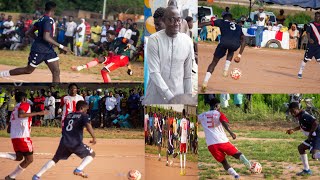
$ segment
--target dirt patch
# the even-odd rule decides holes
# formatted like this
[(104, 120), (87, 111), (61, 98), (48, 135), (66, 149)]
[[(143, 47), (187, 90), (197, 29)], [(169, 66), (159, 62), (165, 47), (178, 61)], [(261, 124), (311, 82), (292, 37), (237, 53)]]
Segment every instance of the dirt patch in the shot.
[[(144, 146), (144, 139), (98, 139), (97, 144), (91, 147), (96, 153), (96, 158), (85, 168), (85, 172), (89, 174), (89, 179), (110, 179), (125, 180), (127, 172), (132, 169), (137, 169), (142, 173), (143, 179), (145, 179)], [(34, 162), (16, 179), (31, 179), (34, 174), (49, 160), (52, 158), (58, 146), (60, 138), (47, 138), (42, 137), (38, 138), (32, 138), (34, 146)], [(55, 167), (46, 172), (42, 177), (45, 179), (53, 180), (60, 179), (83, 179), (73, 175), (73, 170), (81, 163), (81, 159), (73, 155), (67, 160), (63, 160), (58, 162)], [(5, 159), (0, 159), (0, 164), (5, 165), (0, 167), (0, 174), (3, 178), (14, 170), (18, 164), (18, 162)], [(13, 152), (12, 144), (10, 138), (0, 138), (1, 142), (0, 147), (0, 152)], [(84, 142), (89, 145), (89, 139), (84, 139)]]
[[(225, 63), (225, 57), (219, 62), (208, 84), (208, 88), (206, 93), (272, 93), (294, 93), (298, 92), (309, 93), (320, 93), (318, 86), (320, 80), (319, 75), (319, 65), (314, 60), (308, 63), (303, 74), (303, 79), (298, 79), (297, 74), (305, 52), (301, 50), (284, 50), (261, 48), (263, 49), (255, 49), (246, 47), (239, 64), (233, 62), (230, 67), (230, 70), (236, 67), (242, 71), (242, 76), (238, 81), (234, 80), (229, 76), (226, 78), (222, 76), (222, 70)], [(201, 87), (208, 65), (211, 63), (216, 46), (216, 44), (203, 43), (199, 43), (199, 87)]]

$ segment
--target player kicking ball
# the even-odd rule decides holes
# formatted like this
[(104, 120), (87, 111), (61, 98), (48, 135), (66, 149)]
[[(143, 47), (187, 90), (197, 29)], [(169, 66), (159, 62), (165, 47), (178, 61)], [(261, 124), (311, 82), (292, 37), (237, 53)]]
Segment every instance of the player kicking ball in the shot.
[(15, 95), (15, 99), (17, 103), (10, 117), (10, 123), (8, 127), (8, 133), (10, 133), (11, 140), (14, 148), (15, 154), (7, 153), (0, 153), (0, 157), (10, 159), (15, 161), (19, 161), (23, 160), (12, 173), (5, 177), (5, 180), (13, 180), (27, 168), (33, 161), (33, 148), (32, 141), (30, 138), (31, 130), (32, 116), (44, 115), (49, 113), (45, 111), (31, 113), (31, 107), (29, 103), (27, 103), (27, 95), (22, 92), (17, 92)]
[(299, 108), (299, 104), (297, 102), (293, 102), (289, 104), (289, 108), (290, 112), (293, 116), (297, 117), (299, 122), (299, 126), (293, 129), (289, 129), (286, 133), (290, 135), (296, 131), (301, 130), (304, 135), (308, 136), (308, 138), (298, 146), (298, 149), (303, 166), (304, 167), (302, 171), (296, 174), (297, 176), (312, 175), (312, 171), (310, 169), (306, 152), (306, 150), (310, 150), (313, 159), (320, 159), (320, 128), (319, 124), (316, 119), (305, 111)]
[(320, 62), (320, 12), (317, 12), (315, 13), (314, 22), (309, 23), (306, 31), (309, 43), (307, 44), (307, 48), (304, 56), (304, 60), (302, 60), (298, 74), (298, 78), (301, 79), (302, 79), (302, 74), (306, 64), (309, 61), (314, 57), (319, 64)]
[(221, 163), (226, 171), (236, 179), (240, 179), (240, 175), (230, 166), (225, 156), (228, 155), (240, 160), (244, 164), (249, 171), (251, 167), (250, 162), (234, 145), (230, 143), (224, 131), (224, 127), (229, 133), (233, 139), (236, 139), (236, 135), (230, 129), (228, 123), (229, 122), (227, 118), (220, 110), (220, 104), (219, 99), (213, 98), (210, 103), (211, 110), (198, 115), (198, 119), (201, 123), (205, 133), (206, 142), (209, 150), (212, 155), (217, 161)]
[(110, 44), (109, 43), (108, 52), (109, 50), (108, 55), (107, 57), (102, 57), (96, 58), (90, 62), (84, 65), (78, 66), (72, 66), (72, 70), (77, 71), (79, 71), (93, 67), (99, 64), (104, 64), (104, 68), (101, 70), (101, 74), (104, 81), (104, 83), (108, 83), (112, 81), (109, 75), (110, 72), (115, 70), (121, 67), (127, 66), (128, 68), (127, 74), (132, 75), (133, 73), (131, 67), (129, 63), (130, 51), (129, 49), (134, 47), (130, 45), (134, 42), (130, 40), (123, 37), (119, 38), (116, 38), (116, 32), (112, 30), (108, 30), (110, 31), (107, 31), (107, 39)]
[(245, 40), (244, 36), (242, 32), (242, 28), (234, 22), (232, 22), (232, 16), (231, 14), (227, 14), (223, 16), (223, 20), (221, 19), (215, 20), (214, 16), (210, 22), (206, 22), (199, 24), (200, 28), (204, 26), (209, 26), (207, 25), (215, 26), (219, 27), (221, 32), (221, 37), (220, 42), (217, 47), (215, 51), (213, 59), (211, 63), (208, 67), (207, 72), (204, 79), (201, 90), (204, 94), (206, 91), (208, 82), (216, 66), (220, 59), (224, 57), (227, 52), (227, 56), (225, 64), (223, 71), (223, 76), (226, 77), (228, 76), (228, 71), (235, 52), (240, 48), (240, 50), (238, 56), (234, 58), (235, 62), (239, 63), (241, 58), (241, 54), (243, 53), (245, 46)]
[(58, 148), (52, 160), (48, 161), (41, 169), (38, 173), (33, 176), (32, 180), (39, 180), (42, 175), (56, 164), (60, 160), (64, 160), (68, 159), (71, 154), (75, 154), (83, 160), (81, 164), (75, 169), (73, 173), (84, 178), (88, 178), (88, 175), (83, 172), (83, 170), (88, 164), (92, 162), (92, 161), (95, 156), (95, 152), (88, 146), (83, 143), (83, 128), (85, 127), (90, 134), (93, 139), (89, 142), (96, 145), (96, 140), (91, 124), (89, 120), (89, 116), (86, 114), (89, 107), (85, 101), (78, 101), (76, 105), (76, 110), (78, 111), (68, 114), (64, 122), (64, 125), (62, 133), (62, 137)]
[[(45, 62), (49, 68), (52, 74), (52, 82), (60, 82), (60, 76), (59, 61), (58, 63), (59, 58), (54, 50), (53, 46), (56, 46), (63, 50), (67, 52), (73, 52), (66, 47), (56, 42), (53, 38), (54, 28), (53, 30), (54, 24), (54, 19), (52, 18), (54, 15), (56, 7), (56, 3), (50, 1), (45, 4), (45, 15), (36, 22), (33, 27), (26, 32), (26, 35), (34, 38), (32, 39), (36, 39), (32, 45), (28, 60), (28, 64), (26, 67), (22, 67), (6, 71), (0, 72), (0, 77), (5, 77), (21, 75), (26, 74), (30, 74), (43, 62)], [(38, 37), (33, 33), (38, 30)]]
[[(173, 133), (173, 126), (171, 123), (170, 128), (170, 130), (168, 132), (168, 147), (166, 155), (167, 160), (166, 165), (167, 166), (169, 166), (169, 155), (172, 155), (174, 159), (178, 154), (179, 153), (175, 153), (174, 151), (173, 138), (174, 140)], [(171, 161), (170, 164), (171, 166), (173, 163), (173, 161)]]
[[(180, 122), (179, 128), (181, 129), (179, 130), (180, 136), (180, 166), (181, 168), (180, 175), (184, 176), (185, 174), (186, 176), (186, 160), (187, 146), (187, 142), (189, 130), (189, 122), (186, 118), (185, 109), (183, 109), (183, 116), (184, 116)], [(182, 163), (183, 161), (183, 165)]]

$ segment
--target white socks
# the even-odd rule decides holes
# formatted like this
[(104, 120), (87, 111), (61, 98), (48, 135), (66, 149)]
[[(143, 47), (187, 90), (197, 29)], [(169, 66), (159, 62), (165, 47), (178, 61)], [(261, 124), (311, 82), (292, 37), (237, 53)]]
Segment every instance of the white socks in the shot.
[(182, 153), (180, 153), (180, 162), (181, 172), (183, 168), (182, 165)]
[(55, 166), (55, 162), (52, 160), (51, 160), (47, 162), (36, 175), (36, 176), (40, 177), (48, 170), (54, 166)]
[(1, 71), (0, 73), (0, 77), (9, 77), (10, 75), (9, 70), (5, 71)]
[(224, 71), (228, 71), (229, 67), (231, 63), (231, 61), (230, 60), (226, 60), (224, 68)]
[(186, 167), (186, 153), (184, 153), (184, 170)]
[(308, 159), (307, 154), (302, 154), (300, 155), (304, 168), (304, 170), (309, 170), (310, 168), (308, 163)]
[(1, 151), (0, 156), (0, 158), (4, 158), (14, 160), (16, 160), (16, 154), (6, 153), (2, 153)]
[(88, 165), (88, 164), (92, 162), (93, 158), (92, 156), (89, 156), (85, 157), (79, 167), (76, 168), (81, 171)]
[(22, 173), (22, 172), (26, 169), (22, 168), (19, 164), (16, 169), (9, 175), (9, 177), (14, 179), (15, 177), (16, 179), (16, 175), (17, 176)]
[(207, 72), (205, 78), (204, 77), (204, 82), (206, 85), (209, 80), (211, 76), (211, 73), (209, 72)]
[(228, 171), (228, 173), (234, 177), (234, 176), (238, 175), (236, 171), (232, 168), (230, 168), (226, 171)]
[(306, 64), (304, 61), (305, 60), (302, 60), (298, 74), (302, 74)]

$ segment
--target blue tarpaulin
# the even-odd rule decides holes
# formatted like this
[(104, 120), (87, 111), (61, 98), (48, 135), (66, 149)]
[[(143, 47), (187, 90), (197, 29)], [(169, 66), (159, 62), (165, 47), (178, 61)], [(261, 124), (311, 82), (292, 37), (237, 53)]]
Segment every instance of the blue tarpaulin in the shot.
[(299, 6), (303, 8), (309, 8), (316, 9), (320, 9), (320, 0), (263, 0), (264, 2), (269, 3), (279, 4), (284, 5), (288, 5)]

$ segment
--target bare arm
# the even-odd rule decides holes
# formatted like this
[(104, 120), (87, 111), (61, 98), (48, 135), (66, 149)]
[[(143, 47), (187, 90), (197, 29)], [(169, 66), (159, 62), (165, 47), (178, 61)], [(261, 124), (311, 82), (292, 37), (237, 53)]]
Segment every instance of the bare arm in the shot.
[(318, 125), (317, 121), (314, 121), (312, 125), (311, 129), (309, 133), (309, 137), (307, 138), (311, 139), (312, 137), (313, 132), (317, 129), (319, 124)]
[(201, 28), (205, 26), (211, 26), (211, 22), (201, 22), (203, 23), (199, 23), (198, 27)]
[(300, 126), (298, 126), (292, 129), (287, 130), (286, 133), (290, 135), (291, 134), (295, 132), (296, 131), (300, 130)]
[(229, 126), (227, 122), (223, 121), (221, 122), (223, 126), (229, 133), (232, 137), (234, 139), (236, 139), (236, 134), (235, 134), (231, 131)]
[(18, 113), (18, 117), (20, 118), (33, 117), (31, 116), (44, 115), (49, 113), (46, 111), (37, 112), (25, 113), (25, 111), (21, 110), (19, 110)]
[(62, 45), (58, 43), (51, 37), (50, 32), (44, 32), (43, 37), (43, 39), (51, 44), (52, 44), (60, 48), (61, 49), (63, 49), (65, 51), (72, 53), (72, 52), (69, 48), (65, 47)]
[(88, 131), (92, 138), (92, 141), (91, 139), (90, 143), (95, 144), (96, 144), (96, 138), (94, 134), (93, 127), (92, 129), (91, 123), (87, 123), (86, 126), (87, 131)]

